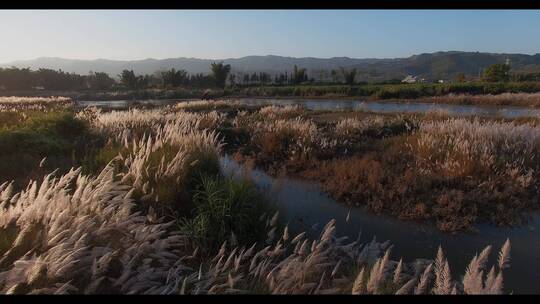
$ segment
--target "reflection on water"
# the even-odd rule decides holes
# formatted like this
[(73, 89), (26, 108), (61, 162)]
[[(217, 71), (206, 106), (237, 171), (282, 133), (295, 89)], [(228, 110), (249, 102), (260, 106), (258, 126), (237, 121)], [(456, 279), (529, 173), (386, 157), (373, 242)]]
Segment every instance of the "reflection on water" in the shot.
[(540, 117), (540, 109), (524, 107), (508, 106), (486, 106), (464, 105), (442, 104), (414, 102), (391, 102), (387, 101), (383, 102), (355, 100), (306, 99), (270, 99), (242, 98), (239, 103), (251, 105), (262, 105), (266, 104), (281, 105), (302, 105), (311, 110), (336, 110), (365, 111), (383, 113), (393, 113), (397, 112), (412, 113), (422, 113), (437, 110), (441, 110), (453, 115), (468, 115), (489, 116), (509, 118), (528, 117)]
[[(496, 253), (508, 237), (511, 242), (511, 268), (505, 271), (505, 291), (517, 293), (540, 293), (540, 235), (536, 231), (540, 226), (540, 214), (536, 214), (526, 227), (514, 228), (500, 228), (485, 224), (477, 226), (479, 233), (469, 234), (464, 233), (453, 235), (440, 232), (432, 225), (399, 220), (391, 217), (372, 214), (360, 208), (346, 206), (335, 201), (323, 193), (315, 184), (287, 178), (275, 179), (258, 170), (247, 171), (250, 178), (260, 187), (266, 189), (277, 204), (282, 216), (292, 229), (310, 229), (314, 225), (320, 229), (331, 219), (336, 219), (337, 234), (347, 236), (354, 241), (361, 230), (361, 241), (369, 241), (375, 235), (379, 241), (390, 240), (394, 246), (393, 257), (399, 256), (408, 261), (418, 258), (434, 258), (439, 244), (443, 247), (451, 266), (452, 275), (456, 278), (464, 273), (466, 267), (471, 258), (489, 244), (494, 245), (491, 257), (495, 262)], [(240, 165), (228, 157), (223, 157), (221, 161), (223, 173), (240, 178), (245, 172)], [(345, 221), (350, 211), (350, 219)]]
[[(323, 110), (366, 111), (382, 113), (393, 113), (397, 112), (412, 113), (420, 113), (437, 110), (441, 110), (452, 115), (472, 115), (502, 117), (508, 118), (529, 117), (540, 117), (540, 109), (524, 107), (508, 106), (486, 106), (464, 105), (440, 104), (413, 102), (383, 102), (355, 100), (308, 99), (273, 99), (251, 98), (242, 98), (237, 100), (242, 104), (247, 105), (302, 105), (311, 110)], [(137, 103), (142, 104), (152, 104), (158, 106), (173, 104), (186, 101), (188, 100), (168, 99), (163, 99), (159, 100), (125, 100), (103, 101), (78, 101), (79, 106), (83, 107), (88, 106), (95, 106), (114, 109), (126, 108)]]

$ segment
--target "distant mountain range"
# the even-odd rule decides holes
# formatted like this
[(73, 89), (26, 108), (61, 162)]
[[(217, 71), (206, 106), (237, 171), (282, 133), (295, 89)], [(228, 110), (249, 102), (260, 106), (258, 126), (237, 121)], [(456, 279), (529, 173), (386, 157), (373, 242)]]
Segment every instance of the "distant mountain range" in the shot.
[(374, 81), (386, 80), (395, 78), (400, 79), (408, 74), (432, 80), (441, 79), (453, 79), (457, 74), (462, 73), (469, 76), (478, 76), (481, 70), (492, 64), (509, 62), (514, 72), (540, 72), (540, 54), (531, 55), (449, 51), (449, 52), (426, 53), (405, 58), (381, 59), (361, 59), (345, 57), (321, 58), (306, 57), (300, 58), (269, 55), (265, 56), (249, 56), (240, 58), (222, 59), (173, 58), (165, 59), (149, 59), (129, 61), (100, 59), (94, 60), (82, 60), (47, 57), (43, 57), (31, 60), (14, 61), (0, 65), (0, 67), (10, 67), (29, 68), (33, 69), (46, 68), (82, 74), (86, 74), (91, 71), (108, 73), (112, 76), (116, 76), (124, 69), (134, 70), (136, 74), (151, 74), (157, 71), (171, 69), (183, 69), (192, 74), (197, 73), (210, 73), (209, 67), (212, 62), (222, 61), (226, 64), (230, 64), (234, 73), (266, 72), (273, 75), (287, 71), (292, 71), (294, 64), (302, 68), (306, 68), (310, 77), (319, 78), (328, 78), (331, 70), (336, 70), (341, 67), (348, 68), (357, 68), (359, 72), (358, 79)]

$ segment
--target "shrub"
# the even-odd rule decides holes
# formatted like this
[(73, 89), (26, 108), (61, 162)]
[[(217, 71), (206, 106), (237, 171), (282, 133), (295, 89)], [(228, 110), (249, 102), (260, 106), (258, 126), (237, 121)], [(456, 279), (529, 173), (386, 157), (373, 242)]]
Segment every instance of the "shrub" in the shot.
[(194, 243), (203, 248), (210, 251), (215, 250), (225, 241), (232, 241), (238, 244), (250, 244), (261, 240), (265, 234), (264, 226), (260, 219), (262, 215), (269, 211), (264, 198), (259, 194), (254, 185), (246, 181), (236, 181), (230, 178), (223, 179), (215, 176), (201, 175), (200, 183), (193, 196), (194, 204), (194, 209), (191, 217), (185, 217), (180, 220), (180, 226), (182, 231), (193, 238)]
[(436, 96), (442, 96), (450, 94), (466, 94), (471, 95), (490, 94), (513, 93), (529, 93), (540, 92), (540, 82), (479, 82), (461, 83), (457, 83), (446, 83), (442, 84), (428, 83), (406, 84), (370, 84), (349, 86), (339, 85), (321, 85), (271, 86), (265, 86), (241, 88), (237, 89), (233, 94), (248, 96), (291, 96), (314, 97), (324, 96), (328, 97), (347, 96), (354, 96), (371, 97), (375, 99), (413, 99)]
[(4, 180), (16, 179), (18, 184), (25, 184), (28, 180), (28, 176), (38, 174), (37, 166), (43, 158), (47, 157), (44, 170), (59, 168), (63, 170), (69, 169), (85, 152), (87, 145), (96, 140), (97, 136), (90, 132), (87, 124), (75, 118), (72, 112), (65, 111), (55, 112), (35, 112), (22, 112), (22, 118), (15, 121), (5, 122), (4, 127), (0, 129), (0, 167)]

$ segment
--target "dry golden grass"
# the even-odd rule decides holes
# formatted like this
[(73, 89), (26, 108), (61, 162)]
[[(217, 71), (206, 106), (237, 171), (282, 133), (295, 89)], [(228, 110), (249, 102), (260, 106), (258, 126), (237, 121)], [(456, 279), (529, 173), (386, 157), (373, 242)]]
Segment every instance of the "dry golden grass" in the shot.
[[(11, 182), (0, 184), (0, 292), (8, 294), (58, 294), (67, 293), (90, 294), (116, 293), (125, 294), (200, 294), (233, 293), (290, 294), (402, 294), (503, 293), (503, 270), (509, 266), (510, 242), (504, 243), (495, 265), (486, 273), (491, 246), (473, 258), (462, 279), (452, 279), (447, 261), (440, 250), (434, 265), (392, 261), (390, 254), (390, 243), (349, 241), (337, 234), (335, 221), (328, 222), (318, 238), (309, 239), (304, 232), (293, 234), (277, 225), (279, 214), (261, 216), (260, 221), (267, 231), (267, 238), (254, 244), (223, 244), (218, 253), (209, 257), (199, 254), (199, 249), (187, 245), (190, 237), (175, 229), (174, 223), (154, 213), (153, 208), (141, 209), (142, 195), (152, 201), (163, 201), (158, 195), (160, 186), (185, 188), (185, 177), (199, 163), (217, 161), (222, 145), (212, 127), (220, 123), (217, 114), (192, 114), (181, 111), (163, 112), (153, 110), (103, 113), (89, 109), (77, 117), (90, 120), (94, 129), (110, 137), (112, 142), (124, 145), (126, 152), (116, 158), (95, 175), (83, 175), (80, 168), (74, 168), (65, 174), (50, 173), (41, 182), (31, 181), (25, 189), (15, 189)], [(316, 140), (317, 131), (308, 120), (278, 120), (268, 127), (272, 132), (290, 132), (297, 142)]]
[[(536, 188), (539, 182), (540, 129), (536, 122), (470, 118), (453, 118), (443, 113), (429, 113), (425, 115), (348, 117), (340, 120), (315, 122), (304, 112), (297, 114), (295, 110), (279, 109), (275, 106), (253, 113), (241, 112), (234, 118), (233, 125), (237, 130), (241, 130), (245, 139), (234, 152), (242, 154), (244, 159), (252, 158), (257, 166), (274, 175), (287, 174), (305, 177), (321, 182), (324, 188), (338, 200), (358, 205), (362, 204), (377, 212), (387, 212), (402, 218), (420, 220), (425, 219), (434, 220), (442, 231), (455, 231), (471, 229), (476, 223), (487, 221), (503, 225), (521, 224), (525, 213), (539, 208)], [(288, 113), (288, 118), (282, 118), (277, 114), (267, 113)]]
[(0, 112), (16, 112), (29, 110), (40, 111), (46, 111), (50, 109), (66, 108), (70, 107), (74, 104), (71, 99), (66, 97), (20, 97), (13, 96), (9, 97), (0, 97)]

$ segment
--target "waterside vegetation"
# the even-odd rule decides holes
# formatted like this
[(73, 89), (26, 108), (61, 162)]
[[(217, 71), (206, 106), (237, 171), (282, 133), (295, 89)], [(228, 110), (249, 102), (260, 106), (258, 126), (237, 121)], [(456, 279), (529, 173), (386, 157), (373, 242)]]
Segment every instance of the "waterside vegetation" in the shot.
[[(505, 292), (503, 276), (510, 263), (510, 240), (501, 245), (496, 257), (489, 245), (472, 258), (462, 277), (450, 266), (441, 248), (432, 260), (403, 261), (389, 242), (362, 242), (340, 237), (334, 221), (327, 223), (317, 238), (309, 238), (304, 231), (294, 231), (280, 221), (279, 215), (249, 180), (231, 180), (220, 171), (219, 158), (223, 152), (235, 150), (248, 157), (255, 151), (260, 153), (259, 165), (272, 170), (267, 156), (272, 152), (279, 165), (305, 172), (312, 159), (317, 159), (330, 168), (337, 168), (337, 162), (358, 160), (358, 166), (370, 168), (367, 176), (350, 176), (350, 181), (366, 186), (366, 191), (378, 199), (380, 185), (400, 173), (396, 165), (388, 175), (369, 151), (385, 145), (405, 147), (420, 157), (407, 159), (419, 167), (418, 172), (404, 166), (405, 177), (417, 174), (422, 183), (431, 182), (432, 187), (459, 197), (459, 191), (469, 194), (467, 186), (458, 183), (466, 174), (479, 173), (470, 186), (501, 187), (498, 177), (508, 182), (508, 186), (497, 194), (503, 211), (514, 202), (512, 196), (523, 195), (526, 203), (537, 182), (532, 157), (538, 146), (537, 127), (533, 124), (440, 118), (420, 121), (405, 117), (371, 117), (343, 120), (326, 126), (317, 124), (312, 114), (296, 107), (231, 110), (217, 111), (228, 107), (207, 102), (153, 109), (132, 109), (125, 111), (104, 111), (94, 108), (76, 111), (63, 99), (49, 100), (26, 98), (19, 101), (12, 99), (2, 104), (0, 143), (17, 155), (29, 154), (28, 165), (1, 177), (0, 186), (0, 292), (10, 294), (118, 294), (205, 294), (228, 293), (285, 294), (500, 294)], [(417, 183), (409, 180), (404, 191), (397, 185), (394, 193), (406, 200)], [(466, 172), (455, 167), (456, 163), (470, 164)], [(443, 181), (433, 180), (432, 174), (444, 172)], [(50, 162), (54, 152), (65, 163)], [(22, 136), (26, 139), (9, 142), (10, 138)], [(428, 157), (429, 152), (436, 156), (437, 161)], [(480, 191), (479, 198), (489, 195)], [(452, 215), (460, 214), (445, 208)]]

